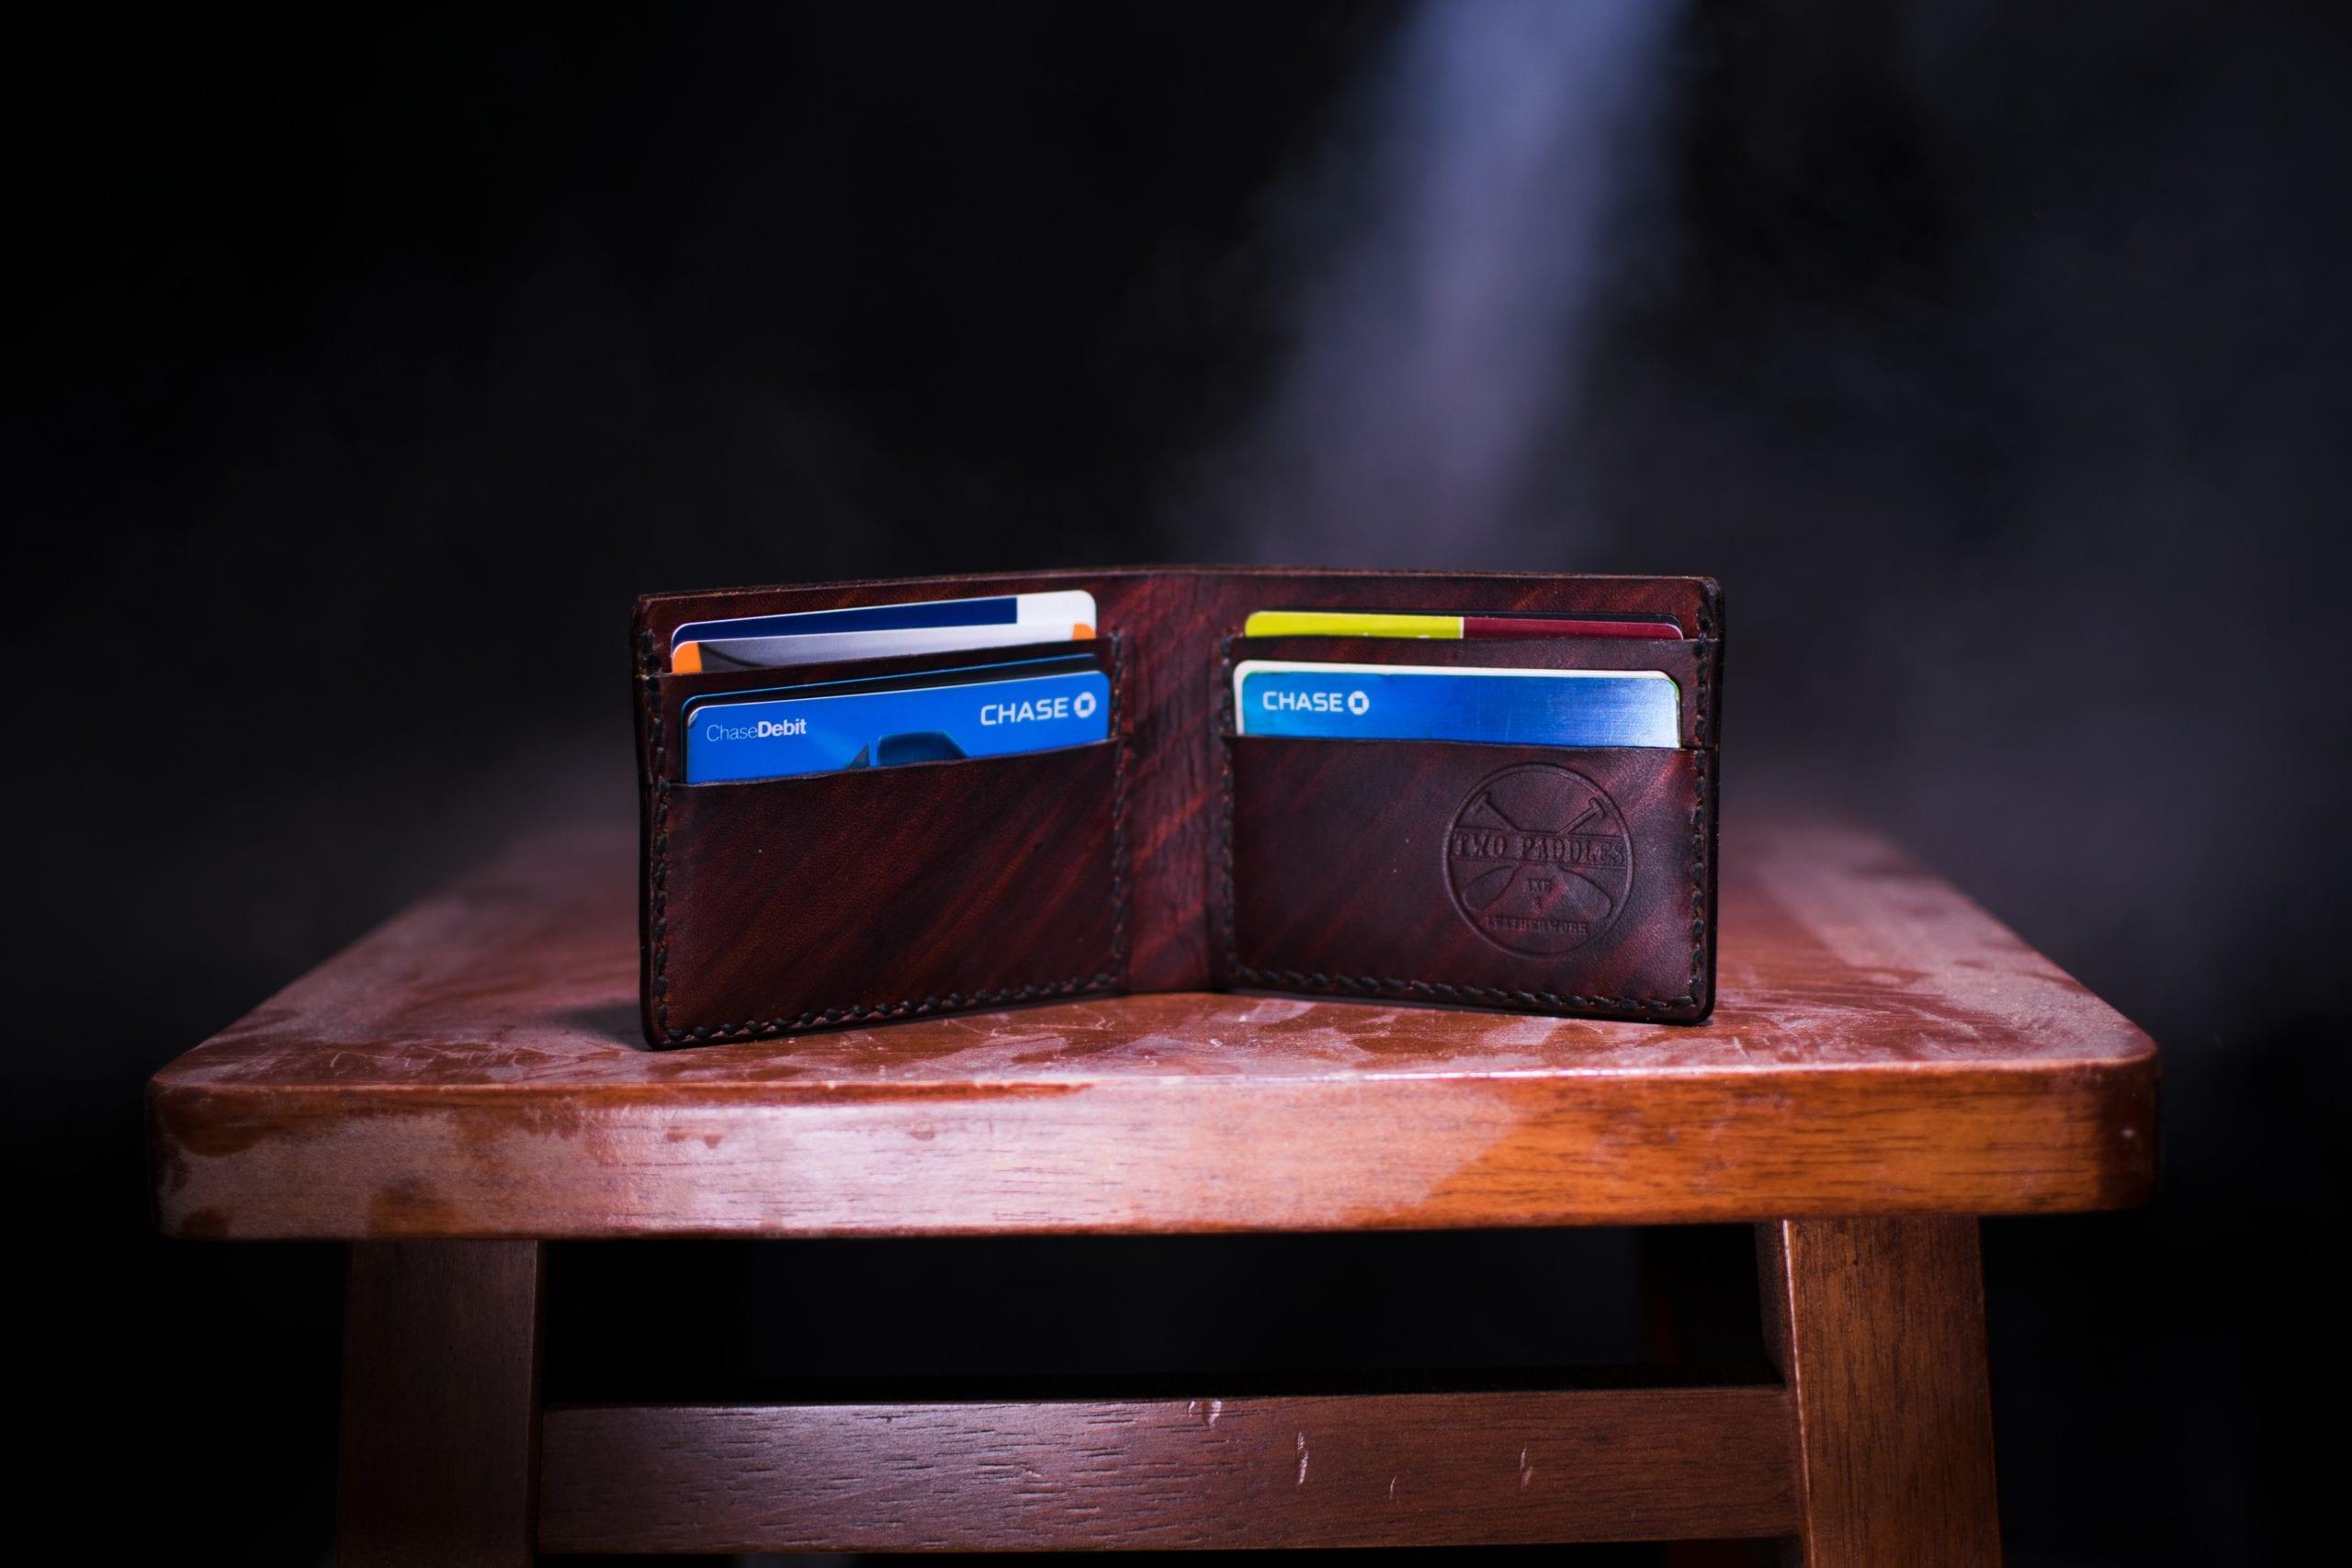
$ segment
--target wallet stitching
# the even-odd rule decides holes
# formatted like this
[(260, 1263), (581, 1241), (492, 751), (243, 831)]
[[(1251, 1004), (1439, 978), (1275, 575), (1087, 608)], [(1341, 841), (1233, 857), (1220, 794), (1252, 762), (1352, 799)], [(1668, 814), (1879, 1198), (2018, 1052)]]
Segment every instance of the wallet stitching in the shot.
[[(1714, 650), (1711, 647), (1697, 661), (1698, 700), (1694, 724), (1694, 804), (1688, 863), (1692, 886), (1691, 954), (1684, 995), (1672, 998), (1627, 998), (1462, 986), (1420, 980), (1259, 969), (1239, 960), (1235, 888), (1233, 833), (1233, 748), (1238, 720), (1233, 707), (1232, 669), (1240, 637), (1224, 638), (1221, 696), (1219, 824), (1222, 872), (1218, 908), (1227, 974), (1240, 979), (1291, 989), (1329, 994), (1400, 993), (1440, 1000), (1532, 1003), (1551, 1008), (1622, 1008), (1662, 1011), (1696, 1007), (1708, 935), (1704, 855), (1709, 796), (1708, 746), (1711, 696), (1709, 671)], [(1697, 617), (1702, 637), (1712, 640), (1713, 625), (1702, 603)]]
[(668, 778), (662, 686), (650, 628), (641, 632), (639, 652), (646, 676), (652, 745), (651, 780), (654, 795), (651, 879), (650, 888), (650, 931), (654, 954), (652, 983), (657, 1027), (666, 1040), (676, 1038), (668, 1026), (667, 920), (668, 820), (670, 784)]
[(1126, 662), (1122, 638), (1111, 636), (1111, 710), (1107, 720), (1114, 753), (1112, 932), (1108, 964), (1091, 975), (964, 993), (956, 992), (886, 1003), (855, 1004), (807, 1010), (795, 1017), (678, 1029), (669, 1026), (666, 923), (669, 794), (659, 674), (654, 671), (649, 632), (644, 648), (651, 708), (654, 759), (655, 819), (652, 891), (656, 1024), (665, 1043), (749, 1038), (813, 1026), (891, 1019), (1091, 992), (1112, 987), (1125, 972), (1127, 945), (1128, 887), (1127, 837), (1127, 739), (1121, 727), (1125, 706)]

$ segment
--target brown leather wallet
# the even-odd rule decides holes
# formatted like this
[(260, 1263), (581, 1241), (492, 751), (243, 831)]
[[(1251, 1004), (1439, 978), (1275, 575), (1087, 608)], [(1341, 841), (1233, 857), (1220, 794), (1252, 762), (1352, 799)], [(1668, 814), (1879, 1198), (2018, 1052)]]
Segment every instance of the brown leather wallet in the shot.
[[(647, 595), (633, 621), (642, 830), (642, 1014), (650, 1043), (684, 1045), (1102, 992), (1244, 989), (1688, 1022), (1712, 1010), (1723, 618), (1720, 590), (1710, 579), (1174, 568), (937, 578)], [(998, 653), (1090, 651), (1112, 678), (1111, 737), (1102, 743), (1043, 752), (738, 783), (684, 784), (677, 735), (682, 704), (710, 693), (775, 687), (776, 670), (668, 673), (670, 634), (686, 621), (1057, 588), (1091, 591), (1102, 626), (1095, 641)], [(1238, 658), (1662, 670), (1680, 686), (1680, 748), (1542, 748), (1435, 741), (1339, 741), (1234, 734), (1230, 672)], [(1682, 639), (1555, 638), (1479, 642), (1238, 636), (1254, 609), (1434, 610), (1672, 616)], [(1515, 918), (1465, 893), (1465, 883), (1513, 861), (1580, 877), (1573, 907), (1551, 919)], [(968, 652), (857, 660), (857, 675), (915, 671), (969, 662)], [(847, 664), (793, 667), (793, 683), (841, 677)]]

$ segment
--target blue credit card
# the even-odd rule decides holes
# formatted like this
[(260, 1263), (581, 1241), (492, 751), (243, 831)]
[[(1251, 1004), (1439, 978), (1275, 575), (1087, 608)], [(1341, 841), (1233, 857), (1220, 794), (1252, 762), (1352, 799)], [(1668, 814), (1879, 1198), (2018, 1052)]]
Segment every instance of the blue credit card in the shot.
[(1571, 747), (1676, 747), (1679, 745), (1679, 687), (1664, 672), (1325, 663), (1258, 660), (1241, 662), (1234, 672), (1237, 729), (1242, 735), (1376, 739), (1428, 739)]
[(970, 678), (944, 683), (936, 676), (916, 678), (924, 683), (876, 688), (876, 682), (854, 682), (852, 691), (812, 687), (760, 695), (706, 699), (689, 705), (684, 715), (684, 782), (689, 784), (760, 779), (920, 761), (990, 757), (1080, 745), (1108, 739), (1110, 687), (1106, 673), (1094, 669), (1051, 673)]

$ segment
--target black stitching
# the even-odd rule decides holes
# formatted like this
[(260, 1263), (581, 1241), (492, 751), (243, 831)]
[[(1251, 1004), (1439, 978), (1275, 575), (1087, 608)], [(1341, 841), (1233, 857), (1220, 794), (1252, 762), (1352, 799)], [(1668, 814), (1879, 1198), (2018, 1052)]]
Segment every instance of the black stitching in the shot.
[(1219, 693), (1220, 733), (1219, 834), (1222, 861), (1221, 891), (1216, 899), (1216, 912), (1228, 976), (1242, 970), (1238, 956), (1238, 919), (1236, 911), (1232, 821), (1233, 779), (1233, 744), (1238, 728), (1232, 671), (1240, 637), (1230, 636), (1223, 639)]
[(667, 778), (666, 742), (661, 677), (650, 626), (640, 635), (640, 657), (645, 667), (651, 716), (653, 815), (652, 874), (650, 890), (650, 931), (654, 942), (654, 961), (651, 989), (655, 999), (655, 1026), (667, 1038), (674, 1038), (668, 1022), (667, 928), (666, 907), (670, 782)]
[(689, 1030), (665, 1032), (665, 1039), (673, 1043), (689, 1041), (741, 1038), (781, 1032), (820, 1023), (841, 1023), (922, 1015), (933, 1011), (949, 1011), (1014, 1001), (1080, 994), (1106, 987), (1115, 979), (1116, 971), (1107, 968), (1091, 976), (973, 993), (954, 993), (883, 1004), (856, 1004), (809, 1010), (795, 1017), (695, 1027)]
[(1689, 996), (1668, 998), (1623, 998), (1450, 985), (1446, 983), (1384, 977), (1333, 976), (1286, 970), (1270, 971), (1244, 966), (1238, 971), (1246, 977), (1295, 989), (1342, 989), (1389, 994), (1400, 991), (1442, 1000), (1459, 998), (1539, 1004), (1555, 1008), (1566, 1006), (1634, 1008), (1663, 1011), (1688, 1005), (1694, 999)]
[[(1709, 796), (1709, 753), (1706, 748), (1711, 710), (1710, 670), (1716, 649), (1711, 639), (1697, 660), (1698, 710), (1694, 717), (1694, 782), (1695, 798), (1689, 864), (1691, 880), (1691, 958), (1683, 1003), (1695, 1007), (1709, 936), (1706, 895), (1707, 814)], [(1710, 629), (1702, 601), (1699, 618), (1702, 633)]]
[(761, 1037), (822, 1023), (842, 1023), (912, 1016), (1114, 988), (1125, 973), (1127, 951), (1128, 895), (1126, 768), (1128, 745), (1121, 723), (1125, 712), (1126, 661), (1121, 637), (1106, 637), (1111, 651), (1111, 711), (1107, 719), (1114, 753), (1112, 943), (1109, 964), (1092, 975), (1001, 987), (983, 992), (956, 993), (877, 1004), (853, 1004), (811, 1010), (795, 1017), (673, 1030), (669, 1025), (666, 925), (667, 817), (669, 791), (658, 677), (649, 670), (655, 755), (656, 824), (652, 891), (653, 928), (657, 934), (653, 984), (657, 1003), (657, 1026), (665, 1043)]
[(1114, 748), (1113, 856), (1112, 936), (1111, 963), (1095, 978), (1107, 975), (1125, 976), (1128, 964), (1129, 916), (1128, 805), (1127, 780), (1130, 750), (1121, 726), (1128, 708), (1127, 686), (1129, 667), (1124, 652), (1124, 639), (1114, 635), (1110, 637), (1112, 656), (1111, 705), (1108, 725)]

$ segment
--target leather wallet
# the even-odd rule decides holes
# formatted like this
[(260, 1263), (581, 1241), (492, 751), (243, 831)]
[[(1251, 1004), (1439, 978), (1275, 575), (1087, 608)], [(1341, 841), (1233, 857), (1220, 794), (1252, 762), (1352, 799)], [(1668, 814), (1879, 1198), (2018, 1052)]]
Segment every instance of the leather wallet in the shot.
[[(1485, 1007), (1538, 1013), (1695, 1021), (1713, 1008), (1723, 615), (1720, 590), (1710, 579), (1170, 568), (915, 579), (648, 595), (636, 604), (633, 635), (642, 832), (642, 1014), (648, 1042), (671, 1047), (1098, 993), (1225, 989)], [(684, 784), (679, 712), (692, 697), (777, 685), (776, 670), (669, 672), (670, 634), (687, 621), (1059, 589), (1092, 592), (1102, 629), (1094, 641), (1023, 651), (1090, 649), (1111, 677), (1109, 739), (1046, 752), (718, 784)], [(1231, 668), (1240, 658), (1664, 671), (1679, 687), (1679, 747), (1573, 748), (1425, 740), (1338, 741), (1234, 733)], [(1457, 886), (1456, 862), (1498, 788), (1537, 843), (1553, 815), (1579, 818), (1577, 852), (1595, 868), (1586, 919), (1530, 931), (1482, 917)], [(1535, 613), (1671, 616), (1682, 637), (1474, 641), (1239, 636), (1258, 609)], [(967, 665), (969, 654), (923, 654), (793, 669), (795, 682)]]

